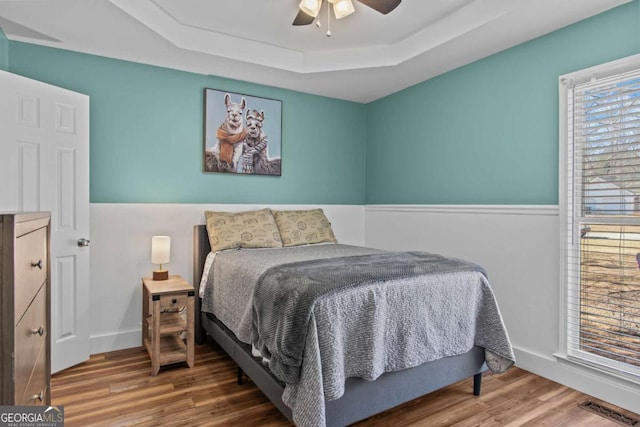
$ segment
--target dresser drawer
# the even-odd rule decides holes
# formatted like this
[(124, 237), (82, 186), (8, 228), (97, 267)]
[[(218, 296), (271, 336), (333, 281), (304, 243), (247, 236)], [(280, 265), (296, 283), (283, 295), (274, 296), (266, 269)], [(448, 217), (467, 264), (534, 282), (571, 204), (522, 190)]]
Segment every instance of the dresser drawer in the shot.
[(22, 396), (31, 375), (39, 354), (42, 350), (46, 341), (48, 333), (48, 326), (46, 322), (46, 288), (43, 286), (21, 320), (16, 327), (15, 332), (15, 343), (14, 374), (16, 397)]
[[(17, 213), (0, 214), (0, 296), (2, 303), (0, 310), (0, 405), (7, 406), (29, 404), (44, 405), (50, 403), (50, 303), (50, 248), (49, 244), (51, 226), (49, 213), (42, 212)], [(33, 401), (32, 396), (40, 396), (43, 398)]]
[(46, 279), (47, 269), (47, 228), (42, 228), (17, 238), (15, 244), (15, 306), (16, 322), (20, 319), (35, 295), (37, 291)]
[(23, 394), (21, 399), (18, 398), (16, 388), (16, 401), (21, 400), (21, 403), (16, 403), (20, 405), (42, 405), (49, 404), (50, 400), (49, 395), (46, 360), (46, 350), (44, 345), (40, 350), (32, 374)]

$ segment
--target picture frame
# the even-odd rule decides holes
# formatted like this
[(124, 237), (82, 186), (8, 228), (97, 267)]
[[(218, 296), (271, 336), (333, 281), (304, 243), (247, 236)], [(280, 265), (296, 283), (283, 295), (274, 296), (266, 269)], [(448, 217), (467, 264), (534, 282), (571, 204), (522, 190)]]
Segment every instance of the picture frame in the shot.
[(282, 101), (234, 92), (208, 88), (204, 88), (204, 123), (203, 168), (204, 172), (214, 172), (250, 175), (262, 175), (281, 176), (282, 155)]

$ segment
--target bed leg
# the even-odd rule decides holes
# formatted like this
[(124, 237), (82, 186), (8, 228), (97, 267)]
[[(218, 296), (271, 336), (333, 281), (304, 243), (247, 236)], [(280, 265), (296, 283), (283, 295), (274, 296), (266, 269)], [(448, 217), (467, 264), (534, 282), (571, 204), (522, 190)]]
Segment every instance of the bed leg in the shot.
[(238, 366), (237, 373), (237, 384), (239, 385), (243, 385), (243, 372), (241, 368), (239, 367)]
[(478, 396), (479, 396), (481, 391), (482, 373), (479, 373), (473, 376), (473, 395)]
[(195, 340), (198, 345), (203, 345), (205, 342), (206, 334), (204, 329), (196, 327), (195, 334)]

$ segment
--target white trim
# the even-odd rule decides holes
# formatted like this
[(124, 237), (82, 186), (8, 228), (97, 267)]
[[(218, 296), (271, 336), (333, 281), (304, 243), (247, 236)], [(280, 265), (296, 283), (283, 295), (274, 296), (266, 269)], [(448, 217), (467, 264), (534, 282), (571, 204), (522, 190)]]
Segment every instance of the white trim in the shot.
[(579, 391), (619, 406), (636, 413), (640, 413), (640, 388), (635, 384), (624, 379), (615, 377), (608, 373), (604, 373), (568, 360), (558, 354), (554, 359), (526, 349), (514, 346), (514, 353), (516, 357), (516, 365), (520, 368)]
[(377, 204), (375, 205), (365, 205), (365, 212), (391, 212), (440, 213), (475, 214), (508, 215), (528, 215), (557, 216), (559, 213), (559, 207), (555, 205), (393, 205)]
[(564, 84), (568, 78), (561, 76), (558, 81), (559, 89), (559, 142), (558, 146), (559, 154), (559, 173), (558, 177), (559, 193), (559, 230), (558, 241), (560, 253), (558, 291), (559, 310), (558, 317), (559, 321), (558, 348), (561, 353), (566, 354), (567, 350), (567, 300), (568, 302), (566, 276), (567, 278), (567, 264), (566, 260), (568, 228), (566, 219), (568, 214), (567, 209), (567, 147), (568, 141), (567, 110), (568, 106), (567, 99), (568, 85)]
[[(575, 233), (574, 222), (569, 225), (570, 214), (573, 222), (579, 215), (575, 212), (569, 212), (570, 203), (574, 206), (576, 194), (580, 194), (581, 188), (576, 189), (573, 178), (568, 177), (568, 173), (575, 167), (575, 154), (573, 159), (569, 158), (569, 149), (575, 142), (569, 134), (570, 126), (569, 108), (571, 107), (567, 99), (570, 94), (569, 90), (579, 84), (590, 82), (597, 84), (600, 79), (604, 81), (629, 72), (637, 72), (640, 67), (640, 53), (628, 57), (558, 76), (559, 98), (559, 181), (559, 249), (559, 283), (558, 296), (559, 300), (558, 349), (556, 356), (566, 364), (577, 366), (583, 371), (615, 378), (622, 378), (613, 368), (609, 370), (599, 366), (587, 357), (582, 358), (577, 351), (570, 349), (568, 336), (569, 332), (569, 291), (570, 285), (568, 277), (569, 264), (568, 260), (569, 252), (572, 248), (568, 240), (570, 233)], [(573, 194), (569, 194), (569, 185), (572, 185)], [(636, 376), (632, 381), (637, 381)], [(597, 217), (593, 221), (598, 222)]]
[[(616, 369), (614, 365), (622, 365), (622, 363), (611, 362), (609, 359), (585, 352), (578, 352), (579, 353), (585, 353), (585, 357), (581, 356), (573, 356), (562, 353), (554, 353), (554, 355), (560, 362), (573, 364), (593, 370), (609, 376), (623, 380), (635, 385), (640, 385), (640, 377), (632, 373), (629, 373)], [(602, 359), (604, 363), (598, 363), (598, 359)]]
[(97, 354), (119, 350), (130, 348), (141, 347), (141, 329), (131, 329), (133, 330), (120, 331), (109, 333), (90, 336), (90, 354)]
[(625, 73), (626, 72), (638, 68), (640, 63), (640, 54), (630, 56), (606, 63), (569, 73), (559, 76), (559, 80), (560, 86), (565, 88), (569, 85), (573, 85), (587, 81), (593, 78), (597, 79), (615, 74)]

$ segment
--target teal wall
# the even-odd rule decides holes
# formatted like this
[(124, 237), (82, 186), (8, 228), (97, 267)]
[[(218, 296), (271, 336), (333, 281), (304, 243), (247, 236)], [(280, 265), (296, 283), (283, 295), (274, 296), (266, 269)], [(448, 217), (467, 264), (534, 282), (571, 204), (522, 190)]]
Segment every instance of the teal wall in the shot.
[(620, 7), (447, 73), (367, 105), (367, 123), (366, 204), (558, 204), (558, 75), (628, 56), (640, 52), (640, 9), (638, 0)]
[[(90, 197), (92, 203), (144, 203), (148, 202), (187, 203), (326, 204), (364, 204), (365, 187), (366, 106), (359, 104), (238, 81), (202, 75), (17, 42), (10, 42), (11, 54), (10, 71), (59, 86), (90, 95), (91, 114)], [(213, 88), (281, 100), (283, 104), (282, 123), (282, 177), (203, 173), (202, 159), (203, 145), (203, 88)]]
[(0, 27), (0, 70), (5, 70), (6, 72), (9, 68), (9, 42), (5, 34)]
[[(93, 203), (113, 202), (375, 204), (558, 204), (558, 79), (559, 75), (640, 52), (640, 0), (625, 5), (421, 83), (367, 105), (314, 96), (287, 90), (10, 41), (10, 71), (91, 95), (91, 199)], [(239, 176), (202, 172), (202, 143), (203, 89), (207, 87), (283, 100), (283, 177)]]

